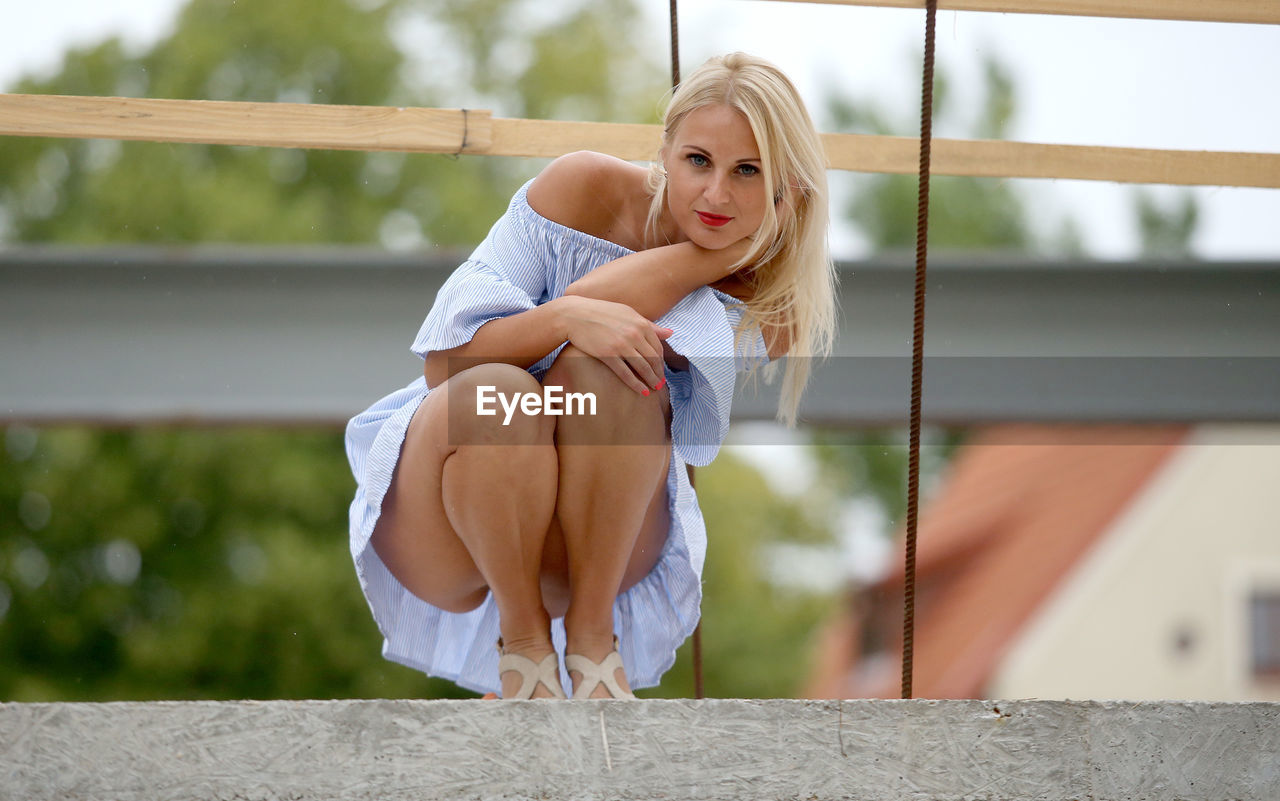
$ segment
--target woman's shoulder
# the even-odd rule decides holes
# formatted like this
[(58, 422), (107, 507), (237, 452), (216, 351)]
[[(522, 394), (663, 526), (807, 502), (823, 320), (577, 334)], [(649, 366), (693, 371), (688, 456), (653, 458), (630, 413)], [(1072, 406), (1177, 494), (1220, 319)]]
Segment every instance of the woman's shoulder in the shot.
[(609, 155), (590, 151), (578, 151), (557, 158), (532, 181), (527, 191), (526, 199), (530, 207), (541, 216), (560, 224), (615, 243), (632, 250), (640, 250), (645, 210), (645, 169)]

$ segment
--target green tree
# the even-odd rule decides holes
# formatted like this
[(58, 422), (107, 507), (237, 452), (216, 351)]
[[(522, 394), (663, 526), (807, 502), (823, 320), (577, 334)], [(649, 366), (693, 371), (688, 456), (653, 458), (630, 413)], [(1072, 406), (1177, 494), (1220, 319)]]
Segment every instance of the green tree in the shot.
[(361, 697), (459, 693), (447, 682), (426, 683), (421, 675), (378, 658), (379, 638), (356, 587), (342, 537), (351, 485), (339, 436), (333, 432), (152, 428), (112, 432), (69, 426), (40, 431), (22, 425), (7, 428), (0, 460), (0, 596), (8, 610), (0, 619), (0, 697), (12, 700)]
[(1191, 240), (1195, 233), (1199, 217), (1199, 208), (1194, 196), (1189, 190), (1184, 190), (1173, 198), (1169, 204), (1162, 204), (1150, 190), (1138, 190), (1132, 195), (1139, 229), (1142, 253), (1149, 256), (1183, 258), (1192, 256)]
[[(698, 500), (705, 512), (708, 534), (708, 555), (704, 573), (703, 648), (705, 694), (709, 697), (767, 698), (795, 696), (808, 676), (814, 636), (821, 621), (831, 612), (835, 599), (830, 595), (778, 584), (770, 578), (768, 568), (776, 547), (783, 544), (830, 548), (834, 540), (820, 492), (801, 500), (778, 497), (756, 470), (728, 453), (722, 453), (710, 466), (696, 470)], [(652, 697), (691, 697), (694, 690), (690, 647), (685, 647), (661, 687), (639, 694)]]
[[(363, 11), (346, 0), (237, 4), (228, 0), (194, 0), (182, 11), (174, 34), (140, 56), (129, 56), (117, 39), (68, 53), (59, 74), (47, 80), (22, 80), (14, 92), (373, 105), (454, 105), (476, 107), (491, 100), (495, 109), (514, 116), (580, 112), (595, 118), (652, 119), (663, 87), (660, 68), (649, 69), (641, 37), (609, 38), (606, 33), (638, 14), (629, 0), (613, 0), (521, 25), (493, 24), (495, 20), (529, 20), (536, 4), (520, 0), (455, 3), (444, 0), (393, 0)], [(504, 209), (513, 185), (535, 173), (540, 165), (530, 160), (102, 141), (9, 138), (0, 149), (0, 209), (12, 241), (97, 244), (110, 242), (365, 243), (475, 245)], [(458, 86), (435, 78), (402, 52), (392, 34), (426, 18), (442, 29), (441, 40), (466, 43), (464, 57), (477, 55), (474, 86)], [(522, 48), (531, 56), (513, 67), (510, 54)]]
[[(929, 245), (932, 253), (960, 250), (1033, 250), (1041, 245), (1025, 214), (1025, 201), (1007, 181), (961, 176), (932, 176), (930, 183)], [(891, 527), (900, 527), (905, 521), (908, 455), (906, 429), (853, 430), (828, 428), (814, 431), (815, 456), (841, 494), (866, 497), (878, 506)], [(918, 180), (915, 175), (875, 175), (862, 177), (844, 208), (846, 217), (865, 237), (877, 253), (912, 250), (916, 243)], [(968, 138), (1003, 139), (1016, 112), (1016, 87), (1010, 68), (990, 58), (983, 65), (984, 84), (974, 119), (963, 121), (948, 74), (941, 70), (936, 74), (934, 96), (934, 130), (963, 131)], [(840, 131), (884, 135), (918, 128), (918, 120), (890, 120), (873, 102), (834, 95), (828, 100), (828, 112)], [(964, 430), (926, 428), (922, 433), (921, 467), (922, 487), (926, 493), (933, 477), (944, 468), (955, 448), (964, 441)], [(1071, 243), (1072, 222), (1063, 223), (1064, 241)]]
[[(936, 249), (1030, 249), (1036, 240), (1024, 213), (1024, 203), (1008, 182), (974, 177), (935, 175), (930, 180), (929, 244)], [(863, 180), (845, 208), (846, 218), (863, 233), (875, 251), (915, 248), (918, 180), (916, 175), (872, 175)], [(1009, 69), (998, 61), (988, 59), (984, 65), (985, 85), (977, 119), (972, 122), (974, 138), (997, 139), (1005, 137), (1016, 108), (1015, 86)], [(918, 121), (891, 122), (870, 103), (833, 95), (827, 106), (838, 130), (883, 135), (918, 129)], [(948, 75), (940, 70), (935, 77), (934, 108), (934, 131), (958, 128), (961, 124)]]

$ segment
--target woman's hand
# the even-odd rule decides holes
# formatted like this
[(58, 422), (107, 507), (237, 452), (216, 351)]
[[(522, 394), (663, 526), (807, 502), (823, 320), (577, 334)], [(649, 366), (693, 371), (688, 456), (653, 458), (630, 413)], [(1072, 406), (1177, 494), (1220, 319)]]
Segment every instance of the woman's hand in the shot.
[(578, 296), (566, 295), (560, 299), (562, 323), (569, 342), (606, 365), (628, 386), (645, 395), (661, 386), (664, 379), (663, 364), (663, 340), (675, 332), (650, 321), (626, 304)]

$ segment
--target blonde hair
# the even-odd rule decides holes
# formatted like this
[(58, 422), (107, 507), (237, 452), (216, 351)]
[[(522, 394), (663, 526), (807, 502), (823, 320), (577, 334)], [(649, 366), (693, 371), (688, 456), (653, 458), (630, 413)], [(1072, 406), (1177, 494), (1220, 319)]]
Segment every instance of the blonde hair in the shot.
[[(799, 402), (809, 376), (812, 359), (830, 353), (836, 327), (835, 274), (827, 242), (828, 210), (825, 154), (817, 132), (793, 83), (770, 62), (744, 53), (733, 53), (709, 59), (675, 89), (664, 118), (663, 143), (664, 152), (689, 112), (708, 105), (726, 105), (742, 113), (752, 129), (760, 155), (767, 197), (782, 197), (782, 203), (767, 204), (764, 220), (742, 265), (753, 265), (736, 273), (750, 290), (738, 335), (739, 341), (751, 326), (783, 329), (790, 341), (777, 417), (788, 425), (794, 425)], [(649, 230), (656, 233), (667, 199), (666, 176), (660, 161), (651, 166), (647, 185), (653, 196), (648, 215)], [(778, 215), (779, 206), (790, 211)]]

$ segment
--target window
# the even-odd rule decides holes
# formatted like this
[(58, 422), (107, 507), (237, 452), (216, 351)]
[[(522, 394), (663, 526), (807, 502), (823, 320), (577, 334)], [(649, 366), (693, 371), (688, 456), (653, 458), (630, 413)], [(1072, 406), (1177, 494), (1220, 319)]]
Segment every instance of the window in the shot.
[(1255, 591), (1250, 598), (1249, 622), (1252, 675), (1256, 678), (1280, 679), (1280, 591)]

